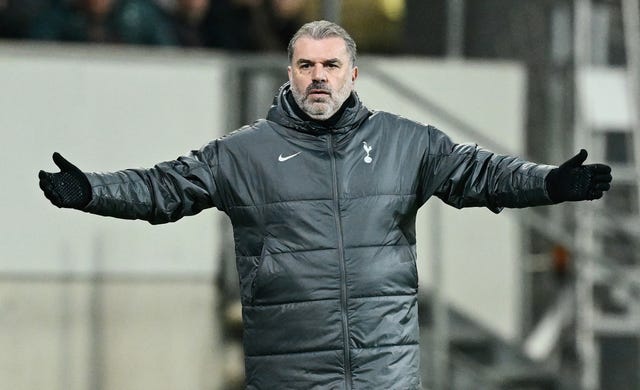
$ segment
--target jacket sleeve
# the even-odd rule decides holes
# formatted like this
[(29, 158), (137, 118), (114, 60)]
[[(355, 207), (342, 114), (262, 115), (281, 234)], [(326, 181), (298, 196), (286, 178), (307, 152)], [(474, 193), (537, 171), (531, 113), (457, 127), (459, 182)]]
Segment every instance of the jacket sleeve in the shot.
[(92, 188), (92, 200), (83, 211), (95, 214), (126, 219), (142, 219), (154, 224), (173, 222), (183, 217), (196, 214), (206, 208), (215, 207), (222, 209), (218, 186), (215, 179), (218, 169), (217, 141), (213, 141), (199, 150), (192, 152), (175, 160), (161, 163), (150, 169), (131, 169), (106, 173), (86, 173)]
[(424, 186), (428, 196), (435, 195), (448, 204), (457, 208), (470, 207), (486, 207), (497, 214), (505, 207), (518, 208), (552, 204), (546, 189), (545, 178), (554, 166), (537, 164), (523, 160), (515, 156), (499, 155), (473, 144), (455, 144), (442, 132), (430, 126), (430, 136), (429, 147), (423, 163), (423, 183), (429, 183)]

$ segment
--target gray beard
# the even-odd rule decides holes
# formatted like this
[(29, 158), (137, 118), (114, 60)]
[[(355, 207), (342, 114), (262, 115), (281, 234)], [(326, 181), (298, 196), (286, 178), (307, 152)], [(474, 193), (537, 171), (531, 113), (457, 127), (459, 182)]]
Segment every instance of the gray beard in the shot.
[(327, 95), (327, 100), (323, 102), (313, 102), (309, 101), (306, 91), (302, 93), (292, 86), (291, 90), (294, 100), (302, 110), (313, 119), (322, 121), (328, 119), (337, 112), (349, 96), (351, 91), (347, 82), (339, 91), (331, 91), (331, 95)]

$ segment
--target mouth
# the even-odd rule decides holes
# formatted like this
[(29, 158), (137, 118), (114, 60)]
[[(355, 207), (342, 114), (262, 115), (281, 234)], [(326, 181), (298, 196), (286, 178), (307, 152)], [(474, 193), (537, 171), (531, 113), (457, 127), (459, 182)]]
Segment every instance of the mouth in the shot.
[(309, 98), (312, 100), (323, 100), (330, 96), (331, 95), (330, 91), (322, 89), (312, 89), (308, 91), (307, 96)]
[(322, 89), (312, 89), (308, 91), (308, 95), (330, 95), (330, 91)]

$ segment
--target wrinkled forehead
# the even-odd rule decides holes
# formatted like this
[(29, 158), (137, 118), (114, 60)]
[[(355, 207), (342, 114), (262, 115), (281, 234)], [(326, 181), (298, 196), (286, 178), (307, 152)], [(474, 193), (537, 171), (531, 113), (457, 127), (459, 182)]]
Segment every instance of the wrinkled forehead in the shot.
[(294, 44), (293, 49), (292, 64), (294, 64), (301, 60), (320, 61), (325, 61), (331, 59), (337, 59), (345, 63), (349, 62), (349, 56), (346, 44), (343, 38), (339, 37), (330, 37), (318, 39), (315, 39), (309, 36), (301, 36)]

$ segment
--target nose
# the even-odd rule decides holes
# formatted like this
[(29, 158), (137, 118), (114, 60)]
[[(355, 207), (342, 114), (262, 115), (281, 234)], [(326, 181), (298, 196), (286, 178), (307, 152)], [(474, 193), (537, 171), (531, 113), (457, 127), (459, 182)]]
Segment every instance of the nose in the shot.
[(327, 74), (323, 64), (315, 64), (312, 71), (312, 79), (315, 81), (326, 81)]

